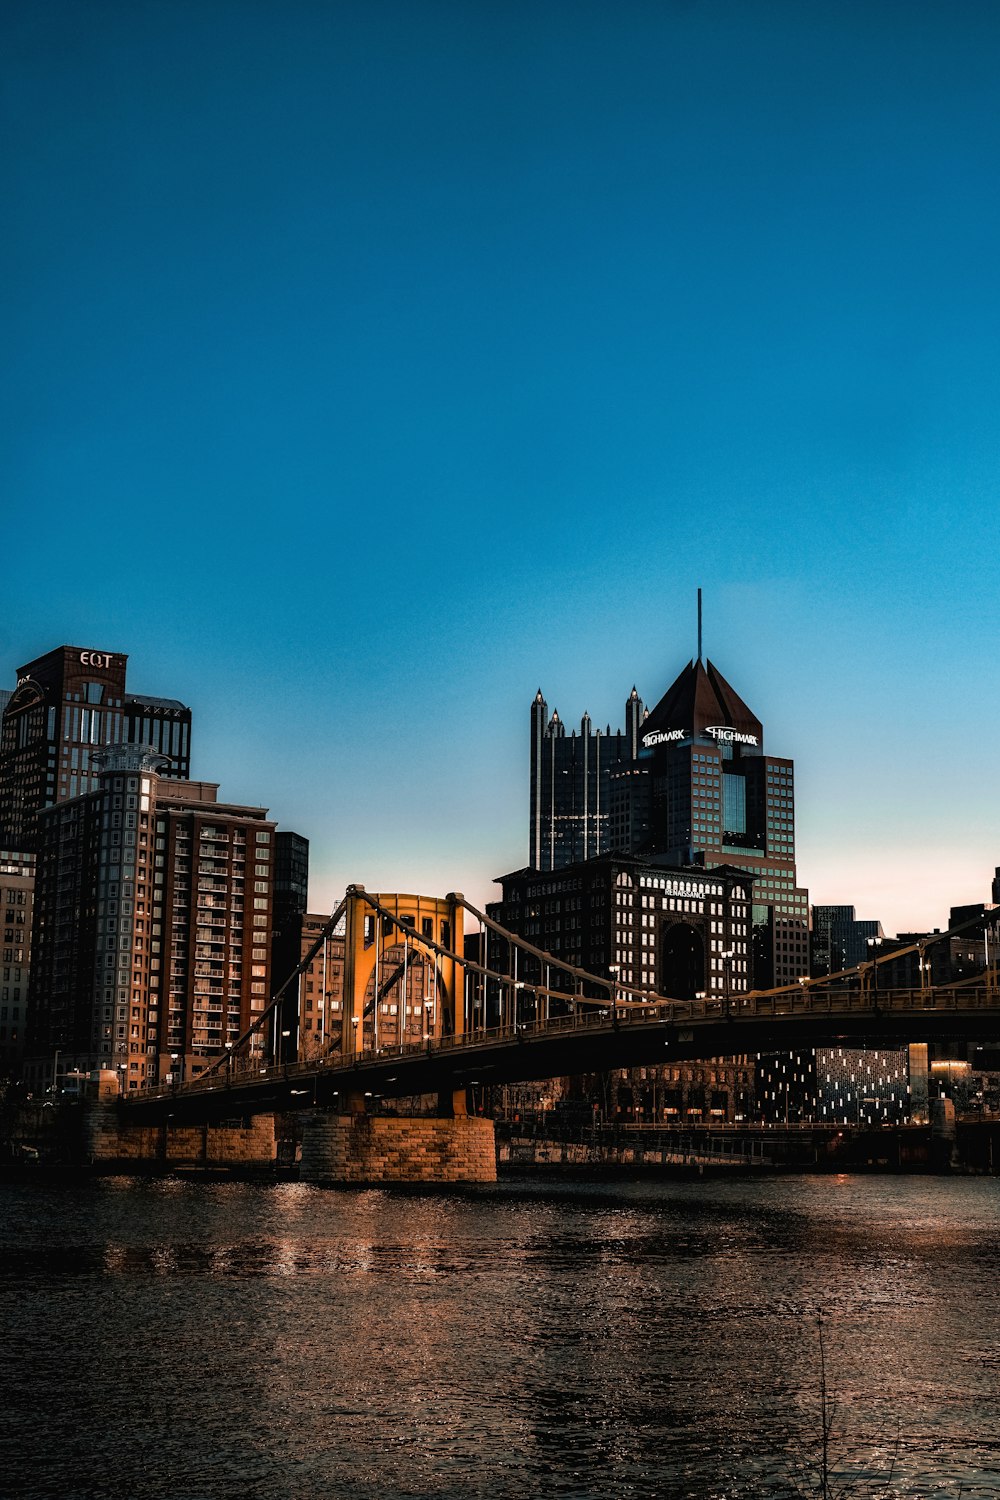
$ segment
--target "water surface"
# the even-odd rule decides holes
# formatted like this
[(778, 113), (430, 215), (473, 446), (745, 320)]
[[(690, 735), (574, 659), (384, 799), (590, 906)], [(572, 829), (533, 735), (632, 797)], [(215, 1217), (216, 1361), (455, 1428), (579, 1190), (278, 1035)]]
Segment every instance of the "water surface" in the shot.
[(816, 1315), (821, 1314), (833, 1417), (831, 1464), (856, 1496), (885, 1481), (901, 1496), (1000, 1496), (1000, 1183), (991, 1179), (801, 1177), (754, 1181), (593, 1185), (517, 1182), (445, 1195), (123, 1179), (47, 1179), (0, 1187), (0, 1269), (4, 1281), (0, 1487), (3, 1497), (153, 1497), (157, 1500), (366, 1500), (373, 1497), (766, 1497), (818, 1493), (822, 1376)]

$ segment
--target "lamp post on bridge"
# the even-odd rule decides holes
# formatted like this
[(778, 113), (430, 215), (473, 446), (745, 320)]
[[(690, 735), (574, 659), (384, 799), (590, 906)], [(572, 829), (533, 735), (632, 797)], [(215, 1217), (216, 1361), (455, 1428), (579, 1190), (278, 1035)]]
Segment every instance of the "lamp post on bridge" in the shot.
[(873, 1004), (873, 1009), (878, 1010), (878, 988), (877, 959), (878, 949), (881, 945), (882, 939), (878, 937), (870, 937), (867, 941), (872, 954), (872, 969), (871, 973)]
[(918, 945), (918, 958), (919, 986), (922, 993), (931, 986), (931, 976), (932, 962), (926, 956), (926, 945), (922, 943)]
[(731, 987), (732, 965), (735, 954), (734, 948), (722, 951), (721, 956), (723, 968), (724, 1008), (724, 1017), (729, 1018), (731, 1005)]

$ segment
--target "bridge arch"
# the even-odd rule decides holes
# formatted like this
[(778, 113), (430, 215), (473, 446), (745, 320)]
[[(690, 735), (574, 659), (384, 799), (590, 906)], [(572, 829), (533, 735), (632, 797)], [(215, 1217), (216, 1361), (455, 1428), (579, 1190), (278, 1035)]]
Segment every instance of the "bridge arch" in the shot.
[[(463, 954), (464, 934), (462, 897), (457, 892), (441, 898), (401, 893), (366, 893), (363, 886), (352, 886), (347, 893), (342, 1051), (345, 1056), (371, 1047), (464, 1033), (464, 994), (463, 971), (455, 956)], [(403, 999), (402, 982), (414, 976), (419, 966), (422, 981), (420, 1003), (423, 1013), (413, 1016), (413, 999)], [(379, 1011), (382, 1004), (398, 1006), (396, 1013)], [(386, 998), (395, 989), (397, 998)]]

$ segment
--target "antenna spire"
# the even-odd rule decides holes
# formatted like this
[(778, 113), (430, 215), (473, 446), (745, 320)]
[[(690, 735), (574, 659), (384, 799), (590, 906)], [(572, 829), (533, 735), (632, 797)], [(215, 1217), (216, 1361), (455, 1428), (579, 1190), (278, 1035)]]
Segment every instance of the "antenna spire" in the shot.
[(702, 639), (702, 589), (699, 587), (697, 591), (697, 628), (698, 650), (698, 664), (702, 663), (703, 650)]

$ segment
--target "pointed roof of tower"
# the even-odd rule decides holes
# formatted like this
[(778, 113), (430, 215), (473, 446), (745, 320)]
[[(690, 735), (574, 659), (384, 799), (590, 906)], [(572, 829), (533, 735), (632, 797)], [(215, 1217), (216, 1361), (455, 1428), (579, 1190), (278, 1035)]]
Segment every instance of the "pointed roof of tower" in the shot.
[(643, 725), (643, 741), (654, 735), (683, 731), (683, 737), (701, 737), (711, 727), (726, 727), (754, 738), (754, 743), (759, 745), (762, 740), (762, 724), (710, 660), (706, 663), (691, 661), (681, 672), (646, 718)]

